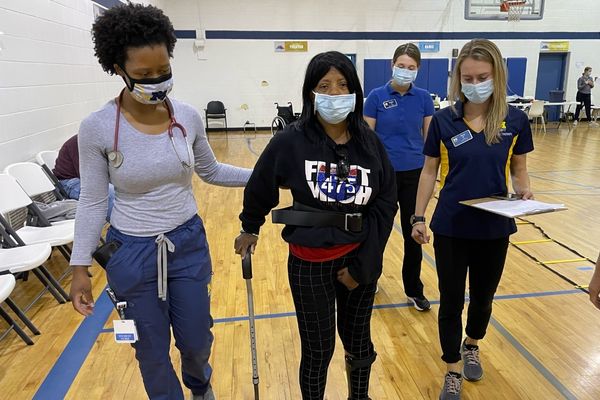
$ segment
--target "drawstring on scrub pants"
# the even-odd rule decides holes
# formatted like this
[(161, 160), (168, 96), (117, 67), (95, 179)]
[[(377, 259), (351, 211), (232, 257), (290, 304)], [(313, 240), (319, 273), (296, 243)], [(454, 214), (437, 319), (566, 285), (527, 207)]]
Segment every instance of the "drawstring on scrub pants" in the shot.
[(173, 253), (175, 249), (175, 245), (170, 241), (168, 237), (161, 233), (157, 237), (155, 241), (157, 245), (157, 263), (158, 273), (157, 277), (158, 285), (158, 296), (162, 301), (166, 301), (167, 291), (167, 260), (168, 252)]

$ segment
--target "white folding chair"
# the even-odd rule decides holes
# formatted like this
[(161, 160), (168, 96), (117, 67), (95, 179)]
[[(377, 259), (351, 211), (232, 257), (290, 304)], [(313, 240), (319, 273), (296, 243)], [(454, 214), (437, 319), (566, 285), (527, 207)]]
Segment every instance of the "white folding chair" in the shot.
[(59, 152), (55, 150), (48, 151), (42, 151), (36, 154), (36, 160), (37, 162), (42, 168), (54, 185), (64, 199), (68, 198), (67, 194), (60, 182), (56, 176), (53, 171), (55, 167), (56, 161), (58, 157)]
[[(12, 247), (36, 244), (48, 244), (53, 247), (58, 247), (62, 254), (68, 261), (70, 258), (70, 253), (66, 245), (73, 242), (74, 237), (74, 230), (72, 224), (58, 224), (47, 226), (32, 226), (12, 227), (4, 217), (7, 213), (24, 208), (29, 208), (33, 213), (40, 212), (36, 208), (32, 201), (13, 177), (5, 174), (0, 174), (0, 192), (4, 194), (0, 198), (0, 224), (3, 229), (3, 235)], [(63, 298), (68, 300), (68, 296), (52, 276), (48, 273), (48, 279), (60, 293)]]
[(52, 192), (56, 198), (61, 200), (63, 195), (57, 196), (55, 185), (39, 164), (31, 162), (20, 162), (18, 163), (11, 164), (4, 168), (4, 173), (14, 177), (19, 183), (25, 192), (31, 197), (37, 196), (47, 193)]
[(38, 153), (37, 152), (36, 159), (37, 163), (41, 165), (46, 165), (50, 170), (54, 169), (56, 161), (58, 157), (59, 152), (55, 150), (51, 150), (47, 151), (42, 151)]
[[(43, 170), (41, 166), (35, 163), (29, 162), (21, 162), (8, 165), (3, 172), (15, 178), (19, 184), (31, 199), (37, 196), (41, 196), (51, 191), (58, 200), (63, 200), (62, 196), (56, 196), (55, 188), (54, 184)], [(62, 224), (69, 224), (74, 231), (74, 219), (70, 220), (66, 220), (53, 223), (53, 225)]]
[[(74, 237), (74, 233), (73, 224), (68, 224), (63, 223), (47, 226), (34, 226), (12, 227), (25, 244), (49, 243), (52, 247), (66, 245), (72, 242)], [(31, 199), (19, 184), (15, 178), (6, 174), (0, 174), (0, 190), (3, 194), (0, 198), (0, 214), (4, 215), (12, 211), (22, 208), (31, 208), (35, 213), (35, 208)]]
[(544, 116), (544, 101), (540, 100), (534, 100), (531, 104), (528, 113), (529, 119), (533, 119), (535, 124), (534, 132), (537, 132), (538, 119), (541, 119), (544, 135), (546, 132), (546, 128)]
[[(36, 276), (55, 298), (61, 304), (65, 303), (66, 299), (59, 292), (52, 282), (53, 277), (43, 265), (45, 261), (49, 258), (52, 250), (50, 245), (46, 243), (30, 245), (19, 246), (12, 242), (10, 243), (15, 247), (0, 248), (0, 274), (8, 272), (13, 274), (26, 273), (30, 271)], [(0, 226), (0, 233), (3, 237), (8, 233)]]
[[(0, 275), (0, 304), (6, 301), (10, 301), (9, 297), (13, 290), (15, 286), (15, 279), (13, 275), (9, 274)], [(27, 345), (32, 345), (34, 344), (31, 339), (12, 318), (0, 305), (0, 315), (8, 324), (10, 329), (14, 329), (15, 331)]]

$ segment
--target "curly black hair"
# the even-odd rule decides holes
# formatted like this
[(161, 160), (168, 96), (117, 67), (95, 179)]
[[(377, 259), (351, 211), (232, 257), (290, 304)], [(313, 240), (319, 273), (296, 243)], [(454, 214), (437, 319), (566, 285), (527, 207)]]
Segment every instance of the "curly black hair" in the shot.
[(128, 3), (111, 8), (98, 17), (92, 27), (92, 38), (94, 42), (95, 54), (104, 71), (112, 75), (116, 74), (114, 63), (122, 67), (127, 59), (127, 50), (131, 48), (165, 44), (170, 58), (172, 56), (176, 38), (173, 26), (169, 19), (162, 11), (154, 6)]

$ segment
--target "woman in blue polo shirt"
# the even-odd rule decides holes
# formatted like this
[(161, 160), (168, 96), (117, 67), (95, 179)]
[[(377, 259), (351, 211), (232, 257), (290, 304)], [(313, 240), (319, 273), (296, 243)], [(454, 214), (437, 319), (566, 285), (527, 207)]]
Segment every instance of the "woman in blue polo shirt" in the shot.
[(418, 183), (424, 161), (423, 150), (424, 142), (434, 110), (434, 106), (430, 95), (426, 90), (416, 87), (413, 83), (416, 77), (422, 56), (417, 46), (411, 43), (407, 43), (400, 46), (395, 50), (392, 62), (392, 80), (385, 85), (371, 91), (364, 105), (364, 118), (371, 128), (376, 131), (384, 145), (395, 169), (401, 226), (404, 240), (404, 254), (402, 270), (403, 284), (406, 295), (418, 311), (430, 310), (430, 304), (423, 294), (423, 284), (420, 279), (422, 256), (421, 245), (411, 239), (412, 226), (409, 219), (414, 213)]
[[(506, 104), (506, 70), (499, 48), (489, 40), (475, 39), (466, 44), (460, 52), (451, 81), (450, 99), (458, 99), (454, 105), (434, 114), (424, 149), (426, 157), (419, 184), (412, 234), (417, 242), (423, 244), (429, 241), (424, 215), (435, 186), (438, 170), (441, 164), (439, 199), (430, 226), (434, 234), (434, 246), (440, 294), (440, 308), (438, 318), (443, 361), (448, 365), (440, 400), (459, 400), (463, 377), (472, 381), (481, 380), (483, 373), (479, 357), (478, 340), (483, 339), (491, 316), (493, 298), (503, 271), (510, 234), (517, 232), (514, 220), (459, 204), (460, 201), (507, 193), (509, 176), (514, 190), (522, 200), (532, 199), (526, 163), (526, 154), (534, 149), (527, 114)], [(467, 272), (469, 276), (469, 303), (465, 339), (462, 343), (462, 318)], [(462, 357), (463, 368), (459, 363)]]

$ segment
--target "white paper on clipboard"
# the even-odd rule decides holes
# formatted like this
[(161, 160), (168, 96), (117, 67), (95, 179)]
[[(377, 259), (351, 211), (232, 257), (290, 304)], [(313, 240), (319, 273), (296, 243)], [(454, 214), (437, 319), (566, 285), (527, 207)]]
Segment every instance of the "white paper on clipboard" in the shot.
[(459, 202), (462, 204), (500, 215), (510, 218), (566, 210), (568, 208), (563, 204), (559, 204), (547, 203), (535, 200), (500, 200), (492, 198), (482, 198)]

